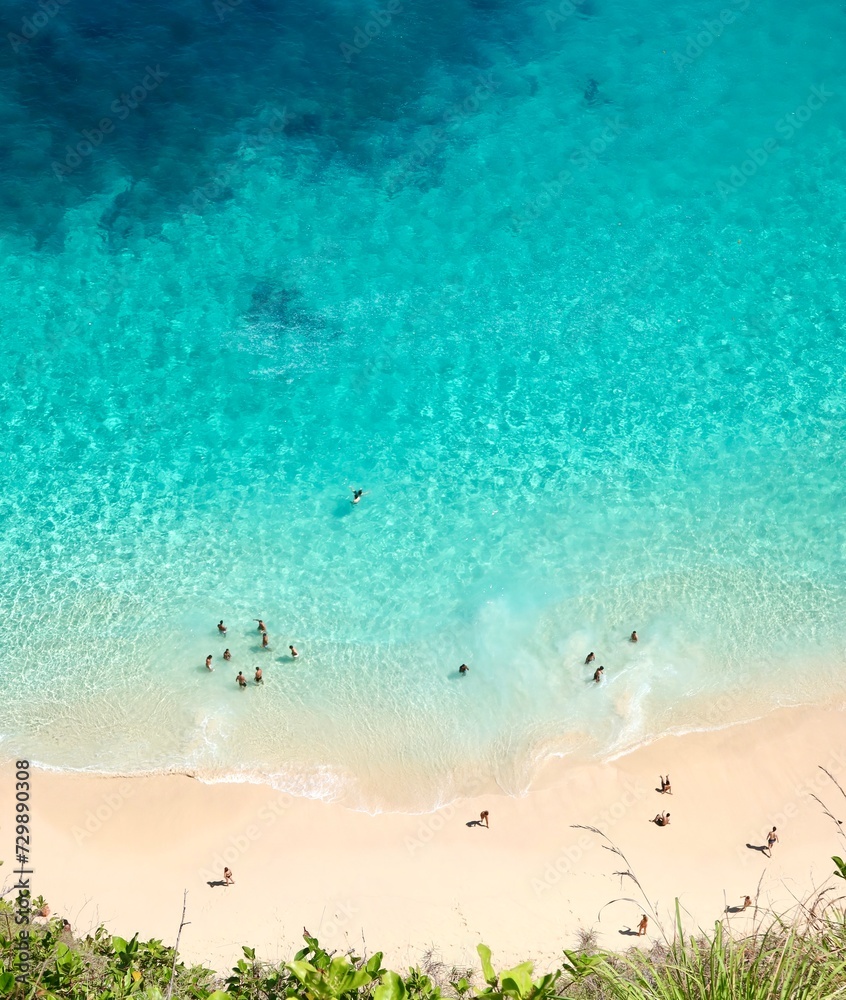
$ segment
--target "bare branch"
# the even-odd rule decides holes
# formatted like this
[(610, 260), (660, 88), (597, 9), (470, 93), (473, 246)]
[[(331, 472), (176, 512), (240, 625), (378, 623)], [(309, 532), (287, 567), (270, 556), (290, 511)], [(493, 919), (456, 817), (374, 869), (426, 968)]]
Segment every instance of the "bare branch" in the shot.
[(176, 973), (176, 968), (178, 957), (178, 951), (182, 930), (186, 925), (190, 923), (185, 920), (187, 904), (187, 890), (185, 888), (183, 898), (183, 907), (181, 921), (179, 927), (175, 944), (171, 974), (165, 1000), (171, 1000), (172, 996)]

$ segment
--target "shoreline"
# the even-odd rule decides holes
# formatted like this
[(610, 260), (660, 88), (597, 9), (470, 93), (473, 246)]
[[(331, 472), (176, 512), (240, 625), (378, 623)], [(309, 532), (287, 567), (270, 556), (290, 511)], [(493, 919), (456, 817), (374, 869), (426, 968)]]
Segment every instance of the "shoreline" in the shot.
[[(762, 876), (759, 912), (785, 912), (832, 874), (831, 855), (843, 853), (844, 834), (812, 796), (817, 794), (837, 818), (846, 821), (846, 799), (820, 769), (820, 764), (846, 786), (846, 746), (842, 709), (779, 709), (759, 720), (722, 729), (662, 737), (610, 762), (575, 762), (569, 758), (547, 759), (528, 792), (518, 797), (490, 794), (460, 799), (430, 813), (366, 813), (314, 799), (295, 798), (265, 786), (239, 782), (206, 783), (180, 774), (117, 777), (34, 769), (32, 778), (33, 886), (82, 936), (102, 921), (114, 933), (173, 940), (185, 887), (191, 926), (182, 936), (183, 957), (224, 970), (239, 957), (242, 943), (270, 962), (290, 958), (298, 948), (304, 924), (328, 948), (382, 950), (390, 962), (416, 965), (431, 946), (446, 963), (476, 968), (475, 945), (484, 940), (500, 962), (534, 960), (540, 968), (553, 965), (562, 947), (575, 947), (579, 929), (596, 928), (600, 947), (619, 950), (633, 943), (630, 933), (647, 904), (607, 901), (635, 893), (614, 874), (622, 864), (586, 826), (600, 828), (625, 855), (650, 899), (650, 942), (660, 920), (670, 932), (675, 897), (679, 898), (686, 927), (706, 929), (745, 894), (753, 895)], [(758, 850), (773, 824), (781, 835), (771, 861)], [(4, 803), (13, 801), (13, 769), (0, 767)], [(10, 827), (3, 823), (0, 858), (14, 857)], [(753, 911), (729, 915), (734, 928), (752, 928)], [(671, 826), (661, 830), (648, 820), (662, 809), (671, 811)], [(670, 771), (673, 796), (657, 793), (658, 775)], [(221, 878), (224, 863), (234, 870), (235, 886), (208, 886)], [(490, 829), (468, 827), (484, 808), (490, 811)]]

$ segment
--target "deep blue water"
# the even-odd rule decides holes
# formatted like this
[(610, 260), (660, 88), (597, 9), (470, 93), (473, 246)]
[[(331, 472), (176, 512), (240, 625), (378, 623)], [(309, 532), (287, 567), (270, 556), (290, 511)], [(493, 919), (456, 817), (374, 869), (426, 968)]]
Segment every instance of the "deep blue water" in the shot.
[[(3, 745), (48, 765), (118, 771), (182, 769), (213, 779), (246, 777), (362, 805), (420, 808), (482, 784), (519, 792), (548, 753), (611, 753), (672, 729), (726, 724), (782, 705), (844, 698), (846, 559), (844, 519), (844, 115), (846, 12), (842, 5), (687, 1), (668, 10), (641, 0), (373, 5), (337, 0), (320, 8), (258, 0), (135, 4), (3, 3), (0, 222), (6, 293), (0, 302), (2, 449), (0, 472)], [(260, 664), (266, 684), (239, 692), (233, 674)], [(582, 661), (591, 649), (607, 669), (599, 688)], [(272, 650), (261, 650), (252, 618), (267, 621)], [(368, 491), (353, 509), (350, 485)]]

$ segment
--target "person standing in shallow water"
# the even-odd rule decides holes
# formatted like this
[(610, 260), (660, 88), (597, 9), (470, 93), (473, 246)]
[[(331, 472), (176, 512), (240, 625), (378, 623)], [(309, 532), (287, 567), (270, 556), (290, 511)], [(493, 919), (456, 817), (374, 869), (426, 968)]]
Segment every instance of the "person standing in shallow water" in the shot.
[(242, 690), (246, 688), (247, 684), (246, 678), (244, 677), (243, 672), (239, 671), (239, 673), (236, 677), (236, 681)]
[(262, 633), (262, 648), (268, 648), (269, 644), (269, 638), (266, 631)]
[(593, 678), (596, 683), (600, 683), (604, 674), (604, 666), (599, 666), (596, 670)]
[(585, 665), (589, 664), (595, 660), (595, 655), (593, 651), (590, 651), (585, 660)]
[(263, 676), (261, 668), (257, 666), (254, 679), (256, 684), (263, 684)]
[(298, 651), (296, 649), (293, 645), (289, 645), (289, 648), (292, 659), (296, 659), (299, 655)]
[(223, 621), (224, 620), (220, 620), (217, 626), (217, 628), (220, 634), (224, 635), (227, 633), (227, 629)]
[(262, 619), (253, 619), (258, 623), (257, 630), (261, 632), (266, 632), (266, 627)]
[(208, 654), (205, 661), (205, 666), (209, 671), (213, 670), (212, 663), (213, 658), (212, 654)]
[(465, 675), (471, 669), (464, 663), (462, 663), (459, 668), (459, 675)]
[(228, 647), (224, 651), (223, 656), (224, 660), (229, 661), (231, 660), (231, 653)]
[(637, 632), (633, 630), (630, 637), (630, 641), (634, 643), (636, 643), (639, 641), (638, 637)]

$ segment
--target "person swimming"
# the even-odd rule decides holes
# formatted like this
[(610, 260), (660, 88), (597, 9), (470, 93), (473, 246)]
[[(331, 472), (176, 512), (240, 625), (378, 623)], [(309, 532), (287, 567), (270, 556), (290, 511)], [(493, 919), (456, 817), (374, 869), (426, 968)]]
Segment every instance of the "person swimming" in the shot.
[(245, 689), (247, 685), (246, 679), (240, 670), (236, 677), (236, 681), (241, 689)]
[(360, 489), (355, 489), (351, 486), (350, 488), (353, 494), (353, 497), (351, 501), (352, 505), (357, 505), (360, 501), (361, 497), (364, 495), (364, 491)]

